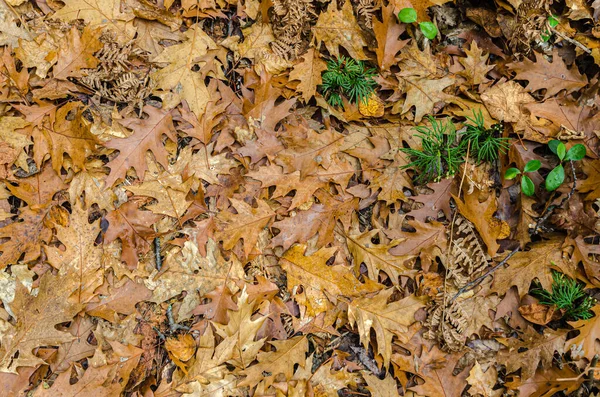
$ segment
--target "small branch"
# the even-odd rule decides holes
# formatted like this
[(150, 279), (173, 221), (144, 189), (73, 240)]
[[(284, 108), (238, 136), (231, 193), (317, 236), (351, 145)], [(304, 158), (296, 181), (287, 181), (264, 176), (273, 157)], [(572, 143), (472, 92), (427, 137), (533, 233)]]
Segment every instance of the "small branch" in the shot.
[(154, 250), (156, 266), (157, 270), (160, 271), (162, 267), (162, 259), (161, 255), (160, 238), (155, 236), (154, 241)]
[(560, 37), (560, 38), (581, 49), (585, 52), (589, 54), (593, 53), (590, 49), (581, 43), (567, 36), (561, 32), (557, 31), (556, 29), (552, 27), (548, 24), (547, 26), (551, 32), (555, 34)]
[(179, 330), (189, 331), (191, 327), (184, 326), (179, 324), (174, 321), (172, 311), (172, 305), (169, 305), (166, 313), (171, 333), (173, 333)]
[(573, 181), (573, 185), (568, 195), (564, 197), (558, 205), (552, 205), (548, 206), (542, 215), (537, 221), (533, 231), (531, 234), (533, 235), (537, 235), (539, 230), (541, 226), (550, 216), (553, 213), (554, 209), (562, 207), (573, 195), (576, 189), (577, 179), (574, 167), (573, 161), (569, 159), (569, 162), (571, 169)]
[(516, 253), (521, 250), (519, 246), (512, 251), (499, 263), (490, 269), (484, 274), (472, 281), (468, 283), (459, 290), (453, 297), (449, 302), (450, 304), (454, 302), (460, 295), (473, 289), (478, 285), (486, 278), (495, 272), (499, 268), (506, 264), (509, 259)]

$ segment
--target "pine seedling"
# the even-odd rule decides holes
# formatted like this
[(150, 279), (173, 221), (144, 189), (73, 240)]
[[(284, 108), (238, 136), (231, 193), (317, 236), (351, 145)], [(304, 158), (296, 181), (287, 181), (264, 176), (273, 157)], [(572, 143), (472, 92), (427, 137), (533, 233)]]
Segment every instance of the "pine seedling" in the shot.
[(332, 106), (343, 106), (342, 95), (346, 96), (350, 102), (357, 103), (360, 101), (365, 102), (374, 91), (376, 84), (373, 78), (376, 74), (376, 69), (366, 67), (362, 61), (357, 61), (351, 58), (340, 56), (336, 60), (332, 60), (327, 63), (328, 69), (322, 75), (323, 84), (322, 82), (323, 93), (328, 103)]
[(474, 118), (467, 117), (469, 123), (464, 124), (467, 128), (463, 136), (466, 141), (470, 142), (470, 151), (473, 158), (479, 162), (487, 161), (492, 162), (496, 160), (501, 152), (505, 154), (510, 145), (508, 139), (500, 136), (502, 132), (503, 128), (501, 124), (495, 124), (489, 129), (485, 128), (485, 123), (483, 115), (480, 109), (479, 113), (473, 110)]
[(564, 312), (563, 318), (570, 321), (577, 320), (586, 320), (593, 316), (592, 308), (596, 303), (595, 299), (585, 293), (583, 285), (559, 272), (552, 270), (553, 283), (550, 291), (545, 290), (539, 285), (531, 291), (532, 295), (539, 299), (541, 304), (548, 305), (554, 305), (560, 310)]
[(466, 150), (465, 146), (458, 143), (455, 126), (449, 118), (445, 123), (439, 122), (429, 115), (431, 126), (420, 126), (416, 127), (417, 132), (416, 136), (420, 138), (422, 142), (422, 150), (407, 148), (401, 148), (400, 150), (408, 155), (411, 161), (410, 163), (402, 167), (402, 169), (412, 168), (417, 171), (417, 175), (416, 182), (425, 183), (433, 181), (438, 182), (444, 177), (453, 176), (458, 171), (459, 167), (464, 161)]

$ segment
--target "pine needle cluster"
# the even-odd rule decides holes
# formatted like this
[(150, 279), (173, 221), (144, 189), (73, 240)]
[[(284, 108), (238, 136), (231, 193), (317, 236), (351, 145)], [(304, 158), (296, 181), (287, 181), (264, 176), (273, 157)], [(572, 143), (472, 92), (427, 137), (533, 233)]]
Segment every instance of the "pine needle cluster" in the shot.
[(467, 154), (478, 162), (491, 162), (496, 161), (500, 153), (505, 153), (509, 146), (509, 140), (500, 136), (503, 129), (502, 125), (497, 124), (487, 129), (481, 112), (474, 112), (474, 118), (468, 118), (465, 132), (459, 136), (452, 121), (448, 119), (445, 123), (439, 122), (432, 117), (428, 116), (431, 126), (420, 126), (416, 127), (417, 132), (416, 136), (422, 140), (422, 149), (405, 148), (399, 149), (410, 157), (411, 162), (402, 169), (412, 168), (417, 171), (416, 183), (436, 182), (445, 177), (450, 177), (454, 175), (465, 160)]
[(323, 93), (328, 103), (333, 106), (343, 106), (342, 95), (348, 98), (349, 102), (356, 103), (360, 101), (366, 102), (374, 90), (376, 83), (373, 78), (377, 73), (375, 69), (366, 67), (362, 61), (358, 61), (351, 58), (341, 56), (336, 59), (332, 60), (327, 63), (327, 69), (322, 76), (323, 84), (322, 82)]
[(532, 295), (539, 299), (540, 303), (546, 305), (554, 305), (560, 310), (564, 312), (563, 318), (567, 320), (586, 320), (593, 316), (592, 308), (596, 303), (595, 299), (585, 293), (583, 285), (559, 272), (553, 270), (552, 275), (553, 279), (552, 290), (548, 291), (544, 289), (539, 285), (531, 291)]

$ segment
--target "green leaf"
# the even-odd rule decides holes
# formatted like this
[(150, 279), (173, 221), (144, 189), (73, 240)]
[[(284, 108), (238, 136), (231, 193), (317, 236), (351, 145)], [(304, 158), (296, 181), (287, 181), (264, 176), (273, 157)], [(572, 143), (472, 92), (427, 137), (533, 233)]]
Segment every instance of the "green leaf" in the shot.
[(550, 150), (555, 154), (557, 154), (557, 148), (561, 143), (561, 141), (557, 140), (551, 140), (548, 144)]
[(560, 142), (556, 149), (557, 151), (556, 153), (557, 155), (561, 161), (565, 158), (566, 152), (566, 146), (563, 144), (565, 143)]
[(523, 193), (528, 196), (533, 196), (535, 192), (535, 186), (533, 182), (528, 176), (524, 175), (523, 174), (521, 181), (521, 188)]
[(559, 21), (556, 16), (552, 15), (548, 17), (548, 22), (551, 27), (554, 28), (559, 25)]
[(562, 165), (558, 165), (547, 175), (546, 179), (546, 183), (545, 183), (547, 191), (553, 191), (557, 189), (563, 182), (565, 178), (565, 174), (564, 169)]
[(437, 36), (438, 31), (436, 25), (431, 22), (421, 22), (420, 24), (419, 22), (419, 27), (424, 36), (429, 39), (432, 40)]
[(521, 173), (521, 171), (517, 168), (510, 168), (506, 170), (504, 178), (507, 180), (511, 180)]
[(413, 8), (404, 8), (399, 12), (398, 16), (399, 20), (404, 23), (413, 23), (417, 21), (417, 13), (415, 9)]
[(524, 172), (533, 172), (539, 170), (541, 166), (541, 161), (539, 160), (530, 160), (525, 166), (524, 168)]
[(586, 149), (584, 145), (582, 144), (575, 144), (567, 153), (565, 159), (567, 160), (571, 160), (575, 161), (580, 160), (584, 158), (586, 154)]

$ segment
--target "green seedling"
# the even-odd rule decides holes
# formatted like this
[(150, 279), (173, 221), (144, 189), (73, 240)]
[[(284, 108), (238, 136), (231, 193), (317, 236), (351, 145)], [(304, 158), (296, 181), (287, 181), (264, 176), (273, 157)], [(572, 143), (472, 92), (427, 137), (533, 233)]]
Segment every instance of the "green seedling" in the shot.
[[(430, 40), (434, 40), (438, 33), (436, 25), (431, 22), (420, 22), (418, 25), (420, 29), (424, 36)], [(417, 11), (413, 8), (403, 8), (398, 15), (399, 20), (404, 23), (411, 24), (417, 22)]]
[(376, 84), (373, 78), (377, 73), (375, 69), (366, 67), (364, 62), (342, 56), (327, 63), (327, 69), (323, 74), (322, 78), (323, 82), (322, 85), (323, 93), (328, 103), (332, 106), (343, 106), (342, 95), (348, 98), (351, 103), (365, 102), (374, 91)]

